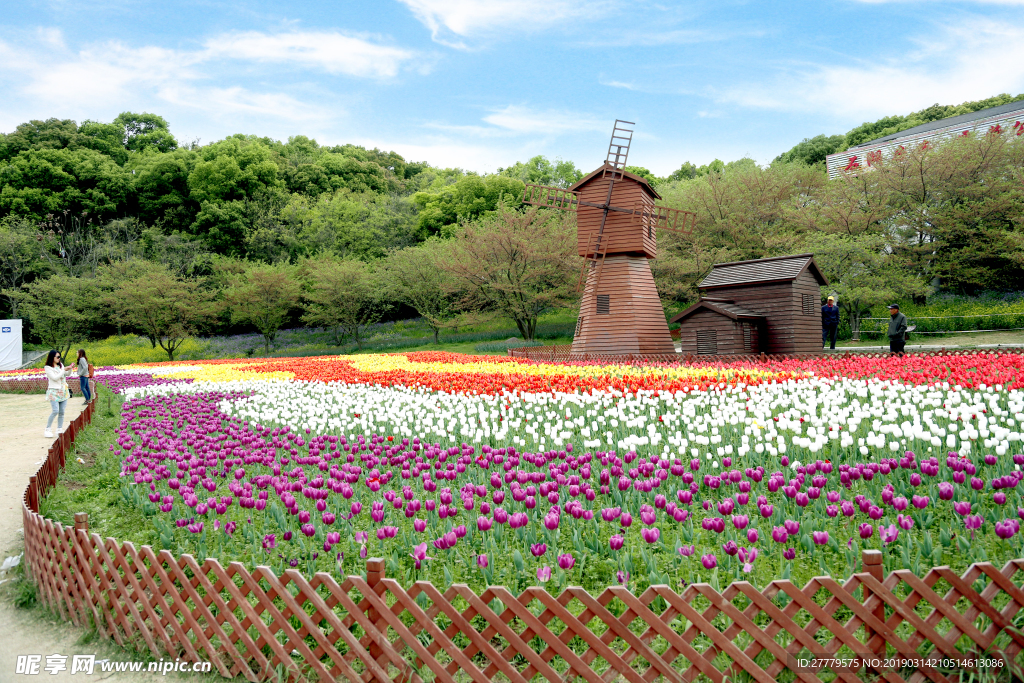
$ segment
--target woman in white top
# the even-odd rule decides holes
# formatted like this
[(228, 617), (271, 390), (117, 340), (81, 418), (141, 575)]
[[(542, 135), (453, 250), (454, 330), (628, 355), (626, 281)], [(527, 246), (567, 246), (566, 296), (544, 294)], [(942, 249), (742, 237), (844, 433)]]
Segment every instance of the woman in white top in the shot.
[(59, 353), (54, 350), (50, 350), (43, 369), (48, 381), (48, 388), (46, 392), (46, 398), (50, 401), (52, 409), (44, 434), (45, 437), (53, 437), (51, 426), (55, 416), (57, 419), (58, 433), (63, 433), (63, 422), (66, 402), (70, 396), (70, 392), (66, 382), (66, 377), (74, 372), (74, 368), (65, 369)]

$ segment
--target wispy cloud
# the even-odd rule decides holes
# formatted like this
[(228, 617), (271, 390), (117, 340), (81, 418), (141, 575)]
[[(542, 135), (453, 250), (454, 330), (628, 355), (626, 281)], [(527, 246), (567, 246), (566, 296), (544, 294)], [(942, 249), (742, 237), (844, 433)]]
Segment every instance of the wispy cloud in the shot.
[(741, 83), (729, 88), (711, 90), (712, 96), (720, 102), (781, 111), (821, 112), (848, 118), (869, 117), (915, 110), (936, 102), (948, 104), (985, 98), (997, 93), (1024, 90), (1024, 25), (981, 19), (941, 27), (937, 35), (918, 37), (915, 48), (888, 59), (859, 60), (850, 65), (801, 65), (784, 67), (776, 78), (756, 83)]
[(8, 83), (7, 93), (51, 106), (57, 102), (84, 111), (113, 102), (125, 107), (132, 103), (155, 100), (214, 113), (219, 116), (236, 114), (261, 115), (302, 122), (328, 115), (322, 104), (305, 103), (285, 91), (297, 81), (293, 78), (278, 91), (255, 91), (242, 85), (230, 72), (240, 63), (274, 65), (305, 78), (310, 71), (369, 80), (386, 80), (394, 77), (404, 68), (418, 66), (417, 53), (363, 37), (328, 31), (291, 31), (279, 34), (254, 32), (222, 34), (209, 38), (201, 48), (190, 50), (148, 46), (134, 47), (117, 40), (76, 48), (69, 47), (60, 31), (40, 30), (15, 40), (0, 41), (0, 81)]
[(601, 130), (609, 129), (609, 122), (586, 114), (565, 110), (537, 110), (523, 105), (509, 105), (483, 117), (484, 121), (496, 127), (517, 133), (545, 134)]
[(408, 7), (415, 17), (429, 29), (435, 41), (453, 47), (464, 49), (468, 47), (464, 39), (485, 35), (493, 35), (499, 31), (503, 33), (527, 33), (571, 20), (577, 20), (584, 17), (593, 19), (612, 5), (608, 0), (592, 0), (588, 2), (581, 0), (398, 0)]
[(257, 32), (231, 33), (208, 39), (203, 56), (208, 59), (229, 58), (255, 62), (285, 64), (363, 78), (392, 78), (416, 56), (412, 51), (375, 42), (365, 37), (349, 35), (335, 31), (294, 31), (286, 33), (272, 34)]
[(604, 86), (624, 89), (632, 91), (640, 90), (637, 86), (632, 83), (623, 82), (612, 80), (602, 80), (598, 82)]

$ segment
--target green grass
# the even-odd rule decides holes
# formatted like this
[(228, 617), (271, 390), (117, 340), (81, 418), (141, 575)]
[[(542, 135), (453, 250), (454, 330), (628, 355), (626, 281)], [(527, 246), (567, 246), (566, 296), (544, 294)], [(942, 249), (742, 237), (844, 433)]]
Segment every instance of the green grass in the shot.
[(97, 407), (90, 425), (77, 436), (63, 472), (55, 488), (41, 501), (40, 512), (43, 516), (66, 525), (73, 525), (75, 512), (88, 513), (90, 527), (102, 531), (104, 536), (153, 544), (157, 538), (155, 531), (142, 512), (141, 507), (129, 502), (122, 494), (124, 479), (120, 478), (121, 456), (115, 455), (108, 447), (117, 440), (116, 430), (120, 422), (120, 411), (123, 399), (102, 385), (98, 385)]

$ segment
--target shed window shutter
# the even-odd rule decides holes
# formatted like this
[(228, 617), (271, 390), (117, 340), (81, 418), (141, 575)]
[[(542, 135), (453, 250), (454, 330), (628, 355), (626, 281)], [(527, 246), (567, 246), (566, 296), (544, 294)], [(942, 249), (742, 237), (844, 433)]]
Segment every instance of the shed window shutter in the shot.
[(743, 345), (744, 351), (748, 352), (748, 353), (752, 352), (752, 326), (749, 324), (742, 324), (743, 336)]
[(810, 294), (802, 294), (802, 310), (803, 314), (808, 315), (813, 315), (815, 311), (815, 307), (814, 296)]
[(700, 355), (715, 355), (718, 353), (717, 344), (717, 330), (697, 330), (697, 353)]

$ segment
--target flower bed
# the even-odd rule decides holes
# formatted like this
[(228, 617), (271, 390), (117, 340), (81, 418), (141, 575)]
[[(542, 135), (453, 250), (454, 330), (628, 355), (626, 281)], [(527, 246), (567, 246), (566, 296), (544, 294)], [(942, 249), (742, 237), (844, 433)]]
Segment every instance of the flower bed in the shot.
[(98, 379), (126, 396), (117, 442), (109, 446), (123, 461), (122, 496), (151, 521), (143, 537), (173, 550), (275, 567), (358, 572), (367, 553), (386, 558), (388, 575), (408, 581), (563, 585), (569, 582), (595, 587), (617, 582), (635, 585), (746, 578), (761, 586), (778, 577), (844, 576), (859, 568), (860, 549), (880, 548), (890, 564), (920, 571), (946, 562), (960, 569), (975, 560), (1020, 557), (1020, 422), (1024, 417), (1020, 354), (826, 360), (658, 367), (534, 363), (517, 359), (420, 353), (373, 356), (177, 363), (102, 369)]

